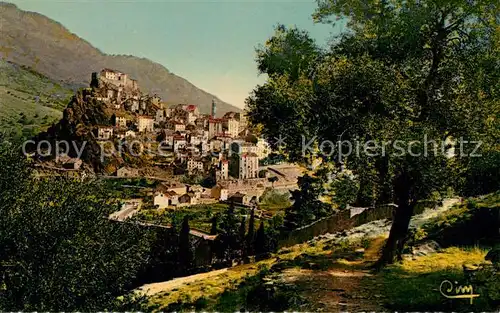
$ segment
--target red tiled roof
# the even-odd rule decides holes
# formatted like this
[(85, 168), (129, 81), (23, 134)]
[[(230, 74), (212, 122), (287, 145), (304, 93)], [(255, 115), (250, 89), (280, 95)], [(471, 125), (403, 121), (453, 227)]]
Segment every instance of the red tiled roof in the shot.
[(210, 117), (209, 120), (209, 122), (214, 123), (222, 123), (223, 121), (223, 119), (219, 118), (214, 118)]
[(243, 157), (257, 157), (257, 154), (255, 153), (246, 153), (241, 155)]

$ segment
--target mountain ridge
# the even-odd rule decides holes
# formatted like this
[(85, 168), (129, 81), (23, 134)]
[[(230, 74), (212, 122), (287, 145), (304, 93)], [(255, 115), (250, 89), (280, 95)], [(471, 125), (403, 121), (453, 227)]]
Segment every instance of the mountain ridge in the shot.
[(202, 113), (209, 113), (212, 99), (217, 102), (217, 115), (230, 111), (241, 111), (241, 109), (225, 102), (204, 90), (200, 89), (187, 80), (173, 73), (161, 64), (143, 57), (121, 54), (107, 54), (95, 47), (91, 43), (68, 30), (64, 25), (39, 13), (20, 10), (15, 4), (0, 1), (0, 56), (9, 61), (22, 65), (28, 66), (48, 77), (74, 88), (86, 87), (90, 82), (92, 72), (99, 71), (103, 68), (110, 68), (127, 73), (133, 78), (138, 80), (139, 87), (146, 92), (159, 95), (165, 102), (173, 104), (182, 103), (198, 104)]

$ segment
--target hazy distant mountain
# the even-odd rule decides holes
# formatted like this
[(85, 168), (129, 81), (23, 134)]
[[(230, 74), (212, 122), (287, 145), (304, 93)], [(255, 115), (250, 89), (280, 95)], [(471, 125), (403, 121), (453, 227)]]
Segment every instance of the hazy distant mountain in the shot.
[(28, 66), (50, 78), (75, 87), (88, 86), (92, 72), (105, 68), (116, 69), (129, 74), (138, 81), (142, 91), (160, 95), (164, 101), (172, 103), (184, 103), (197, 104), (203, 113), (209, 113), (212, 99), (216, 98), (218, 115), (228, 111), (241, 111), (239, 109), (198, 88), (183, 78), (171, 73), (163, 66), (144, 58), (120, 55), (107, 55), (76, 35), (70, 32), (58, 22), (40, 14), (20, 10), (13, 4), (0, 2), (0, 56), (15, 63)]

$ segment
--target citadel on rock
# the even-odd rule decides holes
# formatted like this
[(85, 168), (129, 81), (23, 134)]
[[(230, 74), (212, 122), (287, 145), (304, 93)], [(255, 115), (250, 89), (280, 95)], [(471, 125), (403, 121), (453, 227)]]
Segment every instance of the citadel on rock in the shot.
[[(212, 99), (210, 114), (202, 114), (196, 104), (174, 104), (165, 102), (158, 96), (141, 93), (138, 82), (125, 73), (107, 68), (92, 74), (91, 86), (81, 91), (81, 99), (72, 101), (78, 103), (91, 103), (90, 108), (96, 107), (104, 113), (91, 116), (81, 112), (78, 118), (92, 121), (87, 127), (92, 140), (101, 147), (101, 157), (102, 175), (108, 176), (136, 178), (145, 177), (164, 182), (154, 191), (153, 204), (160, 208), (173, 207), (221, 201), (232, 201), (247, 205), (254, 202), (270, 187), (288, 190), (295, 188), (300, 171), (295, 167), (270, 158), (271, 149), (265, 140), (253, 134), (247, 123), (244, 113), (228, 112), (221, 116), (217, 116), (217, 103)], [(41, 167), (71, 172), (78, 176), (84, 169), (81, 160), (63, 155), (44, 162)], [(69, 104), (65, 115), (77, 116), (77, 112), (90, 109), (83, 109), (74, 104)], [(144, 146), (148, 147), (149, 153), (143, 153)]]

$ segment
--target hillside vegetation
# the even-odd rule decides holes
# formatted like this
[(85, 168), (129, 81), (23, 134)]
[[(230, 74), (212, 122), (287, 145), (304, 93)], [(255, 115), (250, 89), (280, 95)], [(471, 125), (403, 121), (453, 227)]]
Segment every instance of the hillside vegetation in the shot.
[[(174, 281), (144, 286), (143, 291), (150, 296), (151, 310), (188, 311), (196, 310), (217, 311), (309, 311), (382, 311), (387, 310), (432, 311), (493, 310), (500, 304), (498, 279), (500, 274), (496, 272), (484, 278), (491, 265), (484, 259), (491, 246), (456, 245), (425, 251), (420, 248), (436, 236), (426, 234), (425, 230), (434, 229), (433, 233), (455, 228), (462, 229), (464, 220), (471, 220), (471, 216), (482, 215), (481, 210), (498, 210), (498, 192), (485, 197), (471, 199), (456, 205), (444, 214), (436, 216), (431, 210), (422, 215), (418, 233), (423, 234), (418, 241), (410, 241), (416, 252), (406, 253), (403, 261), (389, 266), (379, 272), (373, 271), (373, 265), (379, 257), (387, 235), (376, 231), (368, 232), (361, 238), (357, 235), (366, 225), (340, 235), (322, 236), (303, 244), (282, 249), (270, 259), (251, 264), (241, 265), (219, 272), (200, 274), (196, 280), (194, 276), (185, 279), (184, 285)], [(469, 281), (462, 266), (473, 264), (478, 268), (477, 277), (472, 282), (474, 291), (481, 295), (471, 305), (468, 299), (446, 299), (439, 291), (440, 284), (444, 279), (464, 284)]]
[(30, 69), (4, 60), (0, 60), (0, 130), (6, 137), (29, 137), (45, 129), (50, 125), (58, 120), (62, 117), (62, 112), (72, 95), (73, 91)]

